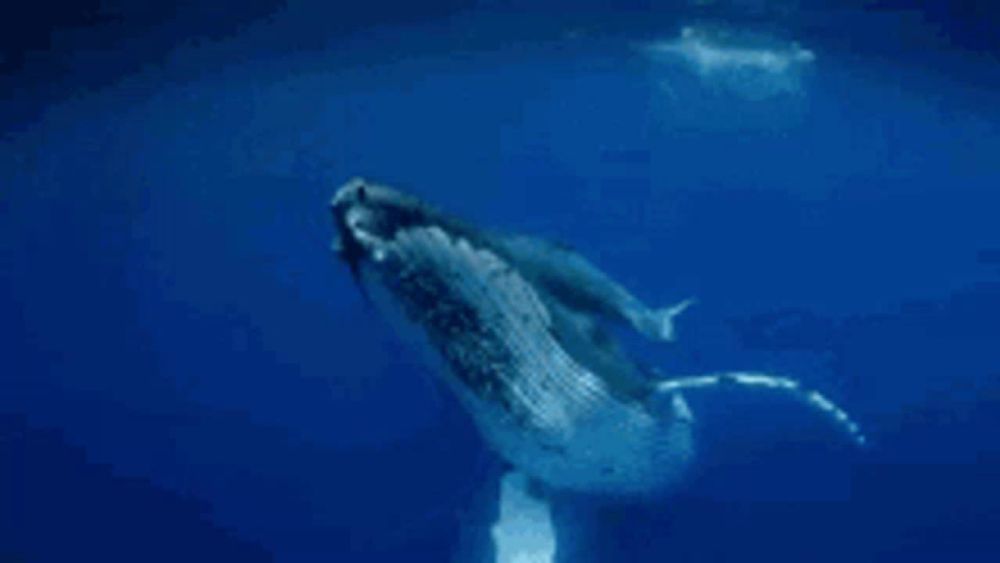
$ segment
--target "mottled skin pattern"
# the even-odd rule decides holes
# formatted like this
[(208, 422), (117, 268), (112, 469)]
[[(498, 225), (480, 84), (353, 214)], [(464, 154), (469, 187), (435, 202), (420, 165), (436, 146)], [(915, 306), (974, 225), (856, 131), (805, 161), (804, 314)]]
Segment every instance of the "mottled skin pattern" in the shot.
[(429, 264), (413, 260), (408, 263), (391, 266), (399, 272), (396, 278), (389, 278), (392, 292), (397, 296), (410, 323), (423, 327), (434, 349), (440, 351), (450, 370), (468, 390), (481, 399), (499, 402), (506, 410), (514, 411), (516, 407), (505, 386), (499, 384), (503, 379), (503, 373), (511, 369), (512, 357), (475, 307), (456, 297), (449, 287), (445, 277), (448, 273), (434, 268)]

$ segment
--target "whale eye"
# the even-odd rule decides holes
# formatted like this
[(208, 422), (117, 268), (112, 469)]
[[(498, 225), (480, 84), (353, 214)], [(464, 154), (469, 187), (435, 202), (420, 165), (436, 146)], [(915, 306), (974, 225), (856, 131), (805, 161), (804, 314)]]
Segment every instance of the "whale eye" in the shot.
[(358, 187), (357, 192), (357, 199), (359, 203), (365, 203), (367, 200), (367, 188), (363, 184)]

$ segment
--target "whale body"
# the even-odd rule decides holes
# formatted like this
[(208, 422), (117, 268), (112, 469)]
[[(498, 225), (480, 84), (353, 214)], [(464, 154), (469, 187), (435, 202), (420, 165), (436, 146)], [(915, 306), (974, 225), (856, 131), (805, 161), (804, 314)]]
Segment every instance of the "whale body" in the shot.
[(698, 455), (697, 412), (693, 412), (686, 397), (724, 388), (757, 392), (806, 407), (858, 445), (866, 441), (854, 420), (819, 392), (807, 390), (792, 379), (754, 372), (719, 373), (670, 378), (652, 377), (623, 351), (610, 327), (618, 324), (655, 340), (673, 340), (675, 319), (692, 301), (660, 309), (650, 308), (577, 253), (565, 247), (529, 237), (498, 234), (472, 226), (402, 192), (356, 178), (339, 189), (330, 204), (338, 235), (336, 252), (345, 261), (362, 290), (391, 324), (427, 361), (431, 370), (457, 397), (487, 443), (495, 452), (530, 479), (553, 489), (616, 496), (651, 496), (673, 491), (693, 466)]

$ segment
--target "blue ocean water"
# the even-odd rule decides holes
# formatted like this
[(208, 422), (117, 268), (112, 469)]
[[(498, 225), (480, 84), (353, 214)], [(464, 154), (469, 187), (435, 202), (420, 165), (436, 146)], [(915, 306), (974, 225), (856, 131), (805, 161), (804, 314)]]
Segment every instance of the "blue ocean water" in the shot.
[(643, 505), (564, 508), (561, 561), (995, 561), (1000, 553), (1000, 442), (1000, 191), (1000, 77), (995, 10), (976, 2), (555, 2), (542, 9), (524, 2), (442, 2), (423, 7), (385, 2), (354, 10), (301, 0), (221, 9), (145, 8), (130, 2), (105, 3), (96, 20), (54, 28), (48, 47), (8, 56), (3, 84), (0, 176), (0, 561), (477, 561), (483, 558), (500, 463), (482, 444), (466, 418), (372, 312), (328, 247), (333, 233), (326, 202), (342, 182), (359, 175), (403, 189), (480, 225), (568, 242), (651, 304), (668, 304), (693, 295), (699, 302), (679, 320), (677, 346), (644, 350), (664, 373), (756, 368), (795, 377), (831, 395), (862, 423), (873, 444), (865, 451), (794, 463), (763, 447), (745, 455), (740, 467), (711, 467), (671, 500)]

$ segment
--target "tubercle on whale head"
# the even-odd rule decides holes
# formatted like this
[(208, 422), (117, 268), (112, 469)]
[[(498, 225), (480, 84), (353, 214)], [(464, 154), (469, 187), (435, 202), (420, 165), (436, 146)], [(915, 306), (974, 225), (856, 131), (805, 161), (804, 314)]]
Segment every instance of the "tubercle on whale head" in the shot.
[(384, 186), (372, 183), (362, 178), (354, 178), (339, 188), (329, 203), (338, 238), (335, 248), (339, 255), (355, 270), (360, 262), (365, 259), (381, 260), (385, 253), (385, 249), (400, 229), (426, 220), (427, 212), (426, 206), (415, 198)]
[(358, 263), (367, 255), (367, 251), (358, 236), (358, 219), (353, 217), (349, 222), (349, 214), (353, 213), (355, 217), (359, 213), (351, 210), (357, 205), (363, 204), (367, 199), (367, 189), (365, 181), (360, 178), (354, 178), (339, 189), (329, 203), (336, 232), (336, 238), (333, 245), (334, 250), (351, 268), (352, 273), (357, 274)]

